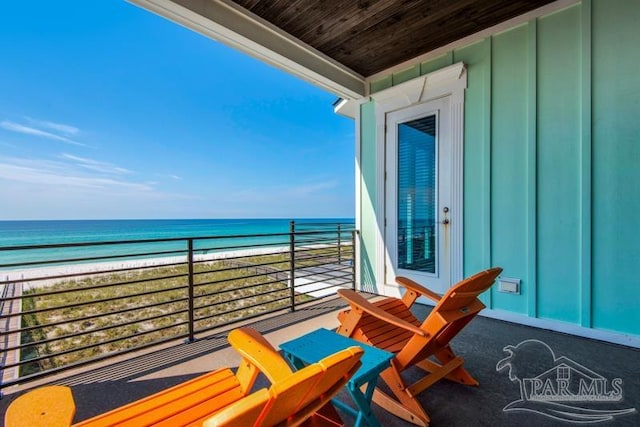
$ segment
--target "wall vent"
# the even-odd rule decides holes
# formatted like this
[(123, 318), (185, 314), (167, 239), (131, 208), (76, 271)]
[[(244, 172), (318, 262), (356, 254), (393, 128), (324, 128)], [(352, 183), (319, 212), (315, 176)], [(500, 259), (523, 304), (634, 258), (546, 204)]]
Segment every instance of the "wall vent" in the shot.
[(501, 292), (515, 294), (520, 294), (520, 288), (521, 280), (514, 278), (498, 278), (498, 290)]

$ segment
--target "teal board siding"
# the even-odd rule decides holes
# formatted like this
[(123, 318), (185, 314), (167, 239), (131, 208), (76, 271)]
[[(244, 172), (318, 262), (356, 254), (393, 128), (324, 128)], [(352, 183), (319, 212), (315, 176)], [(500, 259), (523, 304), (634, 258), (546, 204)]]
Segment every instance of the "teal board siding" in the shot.
[(527, 162), (526, 169), (527, 191), (527, 259), (526, 292), (528, 303), (527, 314), (532, 317), (537, 317), (537, 219), (537, 115), (537, 66), (538, 62), (537, 57), (537, 21), (533, 20), (528, 23), (528, 70), (527, 135)]
[(527, 242), (527, 176), (525, 172), (527, 167), (528, 73), (528, 31), (525, 25), (493, 37), (492, 56), (492, 98), (491, 127), (492, 131), (491, 150), (491, 250), (492, 264), (501, 266), (504, 270), (504, 276), (522, 279), (521, 295), (515, 295), (498, 292), (495, 286), (491, 289), (493, 306), (507, 310), (525, 314), (527, 310), (527, 301), (525, 297), (527, 289), (526, 272), (527, 253), (521, 248), (526, 248)]
[[(481, 270), (491, 263), (490, 234), (491, 230), (490, 221), (490, 150), (491, 130), (490, 126), (491, 108), (491, 63), (490, 59), (491, 45), (490, 38), (454, 52), (454, 62), (465, 62), (468, 71), (467, 83), (468, 87), (465, 93), (464, 148), (464, 184), (464, 230), (463, 243), (464, 251), (463, 268), (465, 276)], [(482, 297), (484, 303), (491, 308), (490, 293), (485, 293)]]
[[(640, 262), (640, 66), (640, 1), (612, 0), (585, 0), (580, 3), (418, 64), (421, 75), (461, 61), (467, 65), (464, 129), (464, 276), (496, 264), (504, 268), (503, 276), (522, 279), (520, 295), (500, 293), (494, 288), (482, 298), (489, 308), (576, 325), (640, 336), (640, 280), (637, 273)], [(372, 150), (368, 157), (375, 156), (375, 106), (371, 103), (363, 105), (363, 150)], [(398, 84), (415, 74), (418, 66), (379, 79), (370, 85), (373, 92)], [(363, 200), (369, 198), (363, 235), (375, 229), (375, 195), (363, 192)], [(363, 161), (372, 162), (362, 180), (375, 183), (375, 158), (364, 157)], [(366, 246), (372, 260), (375, 241), (372, 233)]]
[(393, 86), (410, 80), (420, 76), (421, 74), (421, 69), (420, 64), (417, 64), (405, 70), (403, 70), (393, 74), (392, 80)]
[(580, 63), (581, 39), (579, 7), (574, 7), (538, 20), (538, 74), (537, 78), (538, 100), (538, 175), (537, 179), (538, 201), (538, 284), (537, 293), (539, 317), (578, 323), (580, 317), (579, 310), (580, 295), (579, 280), (579, 269), (580, 169), (581, 70)]
[(376, 137), (375, 114), (375, 105), (371, 102), (361, 105), (360, 137), (361, 151), (360, 160), (361, 178), (361, 203), (360, 207), (361, 227), (361, 288), (371, 292), (377, 292), (375, 275), (376, 233), (376, 218), (375, 213), (376, 199)]
[(449, 52), (445, 54), (428, 61), (426, 61), (420, 64), (420, 74), (423, 75), (453, 64), (453, 52)]
[(370, 87), (371, 93), (375, 93), (393, 86), (393, 79), (391, 75), (376, 80), (371, 82)]
[(620, 0), (593, 1), (592, 20), (593, 96), (593, 326), (597, 328), (640, 334), (640, 82), (639, 70), (640, 62), (640, 2)]

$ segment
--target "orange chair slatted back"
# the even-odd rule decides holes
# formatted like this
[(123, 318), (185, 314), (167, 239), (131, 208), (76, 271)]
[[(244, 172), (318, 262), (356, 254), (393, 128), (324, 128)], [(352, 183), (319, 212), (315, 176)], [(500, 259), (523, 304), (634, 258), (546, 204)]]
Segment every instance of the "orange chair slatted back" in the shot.
[(273, 385), (270, 390), (273, 398), (273, 404), (265, 408), (266, 415), (260, 420), (260, 425), (265, 426), (275, 425), (283, 422), (287, 424), (286, 420), (299, 418), (298, 413), (302, 415), (311, 413), (320, 408), (327, 401), (323, 398), (330, 390), (335, 394), (341, 387), (333, 387), (339, 384), (344, 385), (352, 373), (355, 366), (359, 366), (359, 360), (364, 351), (358, 347), (352, 347), (327, 357), (316, 363), (298, 371), (286, 380)]
[[(331, 397), (340, 390), (360, 365), (359, 360), (364, 351), (358, 347), (352, 347), (327, 357), (316, 363), (306, 367), (275, 383), (267, 390), (263, 389), (233, 404), (206, 421), (203, 426), (208, 427), (231, 426), (261, 426), (296, 425), (328, 402)], [(259, 392), (261, 400), (256, 399)]]
[(420, 327), (429, 334), (425, 337), (413, 336), (397, 355), (397, 360), (402, 367), (410, 366), (446, 346), (485, 306), (478, 298), (480, 294), (489, 289), (503, 269), (500, 268), (492, 268), (476, 274), (460, 282), (446, 292)]

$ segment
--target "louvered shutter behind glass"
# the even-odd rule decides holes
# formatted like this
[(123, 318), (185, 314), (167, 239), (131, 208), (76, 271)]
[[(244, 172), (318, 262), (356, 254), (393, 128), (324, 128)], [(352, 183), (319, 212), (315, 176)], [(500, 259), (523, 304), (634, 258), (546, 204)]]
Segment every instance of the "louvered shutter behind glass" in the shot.
[(406, 269), (435, 273), (435, 219), (437, 195), (436, 129), (437, 125), (436, 116), (433, 115), (403, 123), (398, 125), (398, 231), (398, 267)]

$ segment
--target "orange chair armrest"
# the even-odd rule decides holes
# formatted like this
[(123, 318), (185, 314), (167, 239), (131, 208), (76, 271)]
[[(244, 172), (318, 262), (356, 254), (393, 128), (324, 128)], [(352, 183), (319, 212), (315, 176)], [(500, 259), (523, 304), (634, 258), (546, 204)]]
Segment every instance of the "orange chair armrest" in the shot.
[(397, 277), (396, 282), (401, 285), (405, 288), (418, 294), (426, 297), (436, 302), (439, 302), (442, 296), (426, 288), (412, 280), (408, 278), (404, 277)]
[(256, 331), (250, 328), (238, 328), (230, 332), (228, 339), (231, 345), (245, 360), (256, 367), (268, 378), (271, 383), (277, 382), (286, 378), (292, 374), (292, 370), (287, 363), (273, 346), (261, 335)]
[(336, 292), (348, 302), (351, 307), (362, 311), (383, 321), (423, 337), (428, 335), (426, 331), (377, 307), (364, 298), (353, 290), (345, 289), (341, 289)]

